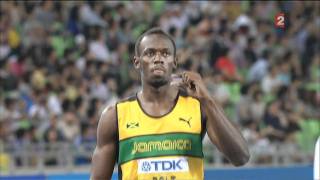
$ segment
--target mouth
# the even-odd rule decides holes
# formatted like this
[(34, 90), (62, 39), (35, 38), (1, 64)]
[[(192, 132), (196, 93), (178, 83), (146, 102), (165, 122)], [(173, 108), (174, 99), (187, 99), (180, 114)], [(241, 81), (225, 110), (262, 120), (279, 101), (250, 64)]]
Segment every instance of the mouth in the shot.
[(162, 67), (155, 67), (151, 69), (151, 72), (156, 73), (154, 74), (164, 73), (165, 71), (166, 70)]

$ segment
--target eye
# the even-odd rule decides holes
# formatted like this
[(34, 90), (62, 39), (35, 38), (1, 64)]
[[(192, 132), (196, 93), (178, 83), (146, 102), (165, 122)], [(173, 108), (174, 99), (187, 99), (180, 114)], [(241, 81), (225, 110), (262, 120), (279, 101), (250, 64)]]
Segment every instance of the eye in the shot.
[(150, 57), (154, 56), (154, 52), (152, 51), (147, 51), (146, 54), (149, 58)]
[(167, 57), (171, 54), (167, 51), (163, 51), (165, 52), (162, 52), (162, 56)]

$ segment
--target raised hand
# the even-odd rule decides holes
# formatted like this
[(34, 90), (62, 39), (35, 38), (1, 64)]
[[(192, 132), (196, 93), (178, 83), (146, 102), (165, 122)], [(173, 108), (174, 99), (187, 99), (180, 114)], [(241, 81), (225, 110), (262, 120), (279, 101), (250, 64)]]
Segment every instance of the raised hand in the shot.
[(173, 79), (172, 84), (173, 85), (177, 86), (180, 88), (184, 89), (188, 94), (189, 95), (194, 97), (200, 100), (203, 100), (210, 97), (209, 93), (203, 81), (201, 76), (198, 73), (189, 71), (184, 71), (184, 72), (172, 76)]

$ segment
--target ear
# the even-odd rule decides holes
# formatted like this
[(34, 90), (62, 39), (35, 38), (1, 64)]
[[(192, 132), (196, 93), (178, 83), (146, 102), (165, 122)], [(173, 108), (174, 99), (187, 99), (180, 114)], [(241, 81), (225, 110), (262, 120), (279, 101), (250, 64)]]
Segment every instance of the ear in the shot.
[(176, 70), (178, 66), (178, 58), (177, 55), (174, 59), (173, 64), (173, 69)]
[(140, 67), (140, 58), (136, 56), (134, 56), (133, 60), (133, 64), (136, 70), (137, 68), (137, 71)]

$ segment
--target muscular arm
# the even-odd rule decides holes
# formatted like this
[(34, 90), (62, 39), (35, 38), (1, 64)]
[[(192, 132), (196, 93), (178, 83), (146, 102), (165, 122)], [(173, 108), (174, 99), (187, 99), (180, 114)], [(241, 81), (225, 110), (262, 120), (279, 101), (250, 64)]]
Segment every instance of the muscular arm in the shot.
[(201, 106), (207, 120), (206, 122), (207, 132), (210, 139), (227, 158), (236, 166), (244, 165), (248, 161), (250, 156), (248, 148), (246, 142), (240, 132), (226, 117), (221, 107), (217, 103), (210, 95), (201, 77), (198, 73), (190, 72), (184, 72), (182, 76), (184, 84), (187, 88), (188, 94), (197, 98), (200, 100)]
[(103, 111), (103, 112), (99, 121), (97, 132), (97, 145), (94, 151), (92, 159), (91, 180), (104, 180), (111, 179), (116, 159), (117, 141), (116, 108), (113, 106)]
[(231, 161), (233, 165), (238, 166), (244, 165), (249, 159), (249, 151), (246, 142), (243, 137), (239, 131), (226, 117), (221, 107), (210, 97), (201, 100), (202, 108), (203, 109), (207, 119), (206, 123), (207, 131), (208, 135), (210, 139), (227, 158)]

